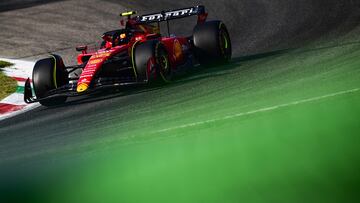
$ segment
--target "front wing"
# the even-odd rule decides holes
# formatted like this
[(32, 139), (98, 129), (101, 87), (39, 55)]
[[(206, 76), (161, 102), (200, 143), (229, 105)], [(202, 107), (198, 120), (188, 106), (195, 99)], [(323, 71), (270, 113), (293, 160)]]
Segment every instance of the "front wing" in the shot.
[(97, 84), (87, 90), (87, 91), (79, 93), (76, 90), (77, 83), (69, 84), (68, 84), (62, 87), (49, 91), (47, 95), (41, 98), (37, 98), (33, 93), (31, 86), (30, 78), (28, 78), (25, 83), (24, 92), (24, 99), (25, 103), (33, 103), (52, 98), (61, 97), (73, 97), (85, 95), (89, 95), (96, 92), (107, 89), (114, 89), (125, 86), (132, 86), (143, 85), (147, 84), (147, 81), (125, 82), (118, 81), (118, 82), (111, 78), (111, 82), (104, 82), (100, 84)]

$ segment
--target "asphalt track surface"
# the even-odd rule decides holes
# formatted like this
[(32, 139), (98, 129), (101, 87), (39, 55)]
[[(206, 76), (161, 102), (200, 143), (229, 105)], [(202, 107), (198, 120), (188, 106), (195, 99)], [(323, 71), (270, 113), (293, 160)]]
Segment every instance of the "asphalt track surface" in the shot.
[[(53, 108), (40, 107), (24, 114), (0, 122), (0, 160), (4, 163), (11, 161), (19, 162), (27, 158), (33, 161), (55, 149), (75, 149), (84, 143), (95, 142), (116, 133), (118, 140), (129, 140), (131, 133), (160, 131), (169, 128), (194, 123), (194, 120), (203, 121), (239, 112), (236, 106), (219, 107), (227, 102), (233, 104), (230, 98), (225, 98), (223, 104), (219, 98), (224, 95), (246, 95), (257, 100), (250, 101), (243, 97), (238, 98), (244, 109), (249, 106), (249, 111), (285, 103), (278, 95), (284, 94), (288, 99), (317, 97), (316, 89), (327, 94), (355, 88), (358, 80), (354, 78), (338, 86), (330, 81), (316, 87), (312, 86), (318, 79), (344, 76), (335, 69), (323, 67), (319, 70), (301, 69), (301, 62), (295, 62), (288, 66), (284, 64), (293, 59), (304, 61), (314, 55), (313, 51), (334, 47), (341, 53), (355, 52), (359, 37), (360, 7), (358, 1), (319, 0), (269, 1), (258, 0), (230, 1), (138, 1), (99, 1), (95, 0), (69, 1), (46, 2), (39, 1), (22, 6), (1, 4), (0, 20), (1, 24), (0, 39), (0, 56), (22, 59), (35, 60), (45, 56), (49, 52), (54, 52), (63, 56), (67, 64), (75, 61), (74, 45), (99, 43), (99, 38), (104, 31), (116, 29), (118, 22), (118, 12), (127, 9), (133, 9), (143, 12), (148, 12), (191, 5), (202, 4), (206, 5), (211, 19), (222, 19), (230, 30), (234, 48), (234, 60), (230, 65), (206, 70), (195, 70), (188, 76), (168, 86), (117, 92), (71, 101), (66, 105)], [(179, 22), (172, 24), (175, 31), (185, 25)], [(150, 126), (167, 121), (168, 125), (161, 125), (160, 129)], [(193, 99), (197, 102), (196, 108), (187, 106)], [(291, 87), (301, 87), (299, 92), (291, 92)], [(325, 51), (328, 61), (333, 53)], [(181, 123), (177, 123), (177, 116), (184, 118)], [(308, 81), (309, 85), (300, 85), (300, 81)], [(349, 69), (354, 77), (359, 73)], [(326, 91), (325, 84), (330, 87), (331, 91)], [(282, 84), (287, 84), (289, 88), (284, 88)], [(269, 98), (266, 102), (260, 98)], [(85, 154), (87, 150), (78, 150)], [(204, 108), (199, 104), (204, 101)], [(166, 116), (167, 111), (173, 113)], [(57, 158), (50, 155), (50, 159)], [(287, 53), (291, 55), (281, 56)]]
[[(356, 28), (359, 22), (359, 3), (355, 1), (270, 1), (204, 1), (178, 2), (160, 1), (142, 2), (126, 1), (108, 1), (87, 0), (83, 1), (53, 1), (45, 4), (41, 1), (36, 1), (32, 4), (28, 3), (25, 8), (19, 9), (12, 4), (8, 8), (2, 3), (2, 10), (9, 10), (0, 13), (1, 31), (1, 43), (0, 55), (6, 57), (35, 60), (44, 57), (47, 53), (54, 52), (63, 56), (68, 64), (74, 61), (76, 54), (73, 47), (79, 44), (92, 44), (99, 41), (100, 34), (107, 30), (116, 29), (118, 22), (118, 13), (128, 8), (137, 10), (141, 13), (200, 4), (206, 5), (210, 15), (210, 19), (222, 19), (230, 29), (234, 47), (234, 58), (238, 60), (251, 55), (298, 47), (310, 42), (330, 39), (347, 33)], [(25, 114), (0, 122), (1, 158), (19, 152), (24, 153), (33, 147), (50, 147), (55, 144), (72, 142), (77, 137), (78, 131), (86, 129), (95, 123), (99, 124), (104, 121), (108, 120), (107, 112), (120, 107), (124, 112), (128, 111), (127, 105), (136, 105), (136, 100), (149, 101), (149, 106), (153, 100), (152, 93), (127, 96), (129, 97), (109, 95), (110, 99), (99, 98), (75, 102), (70, 105), (57, 108), (45, 108), (41, 107)], [(177, 88), (183, 95), (187, 96), (189, 89)], [(172, 27), (175, 31), (184, 25), (177, 23)], [(205, 87), (198, 86), (199, 90)], [(221, 80), (220, 76), (215, 80)]]

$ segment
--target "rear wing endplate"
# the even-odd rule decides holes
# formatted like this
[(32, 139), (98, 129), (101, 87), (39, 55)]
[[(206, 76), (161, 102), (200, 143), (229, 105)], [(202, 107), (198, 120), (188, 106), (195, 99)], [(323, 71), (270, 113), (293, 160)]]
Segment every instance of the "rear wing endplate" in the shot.
[(159, 13), (156, 13), (139, 16), (136, 17), (136, 22), (139, 23), (151, 23), (165, 21), (177, 19), (196, 15), (200, 16), (203, 15), (207, 15), (205, 11), (205, 7), (201, 5), (193, 7), (192, 7), (175, 10), (163, 11)]

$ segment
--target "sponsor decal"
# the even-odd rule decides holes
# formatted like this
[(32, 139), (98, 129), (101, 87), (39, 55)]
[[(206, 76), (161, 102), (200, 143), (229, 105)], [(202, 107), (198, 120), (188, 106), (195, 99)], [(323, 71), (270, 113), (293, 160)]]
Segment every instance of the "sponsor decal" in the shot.
[(88, 81), (87, 78), (85, 78), (81, 77), (78, 83), (80, 84), (81, 83), (86, 83)]
[(81, 73), (83, 74), (92, 74), (96, 71), (94, 70), (86, 70)]
[(176, 59), (176, 60), (180, 60), (181, 59), (183, 54), (182, 51), (182, 47), (180, 43), (176, 38), (174, 41), (173, 49), (174, 55)]
[(96, 64), (90, 64), (88, 63), (86, 67), (87, 68), (96, 68)]
[(101, 60), (103, 59), (99, 59), (95, 58), (97, 59), (92, 59), (88, 62), (90, 65), (97, 64), (103, 61)]
[(110, 56), (111, 53), (105, 52), (103, 53), (98, 53), (93, 55), (92, 58), (95, 58), (93, 59), (97, 58), (101, 58)]
[(77, 92), (80, 93), (86, 91), (88, 89), (88, 85), (86, 83), (82, 83), (78, 85), (77, 88)]
[(89, 73), (90, 74), (85, 73), (84, 75), (81, 75), (81, 77), (93, 77), (93, 74)]
[(197, 14), (197, 9), (195, 8), (188, 8), (184, 9), (172, 11), (168, 11), (168, 12), (154, 14), (148, 15), (140, 16), (140, 22), (155, 21), (160, 21), (169, 19), (173, 18), (186, 16), (190, 15)]
[(87, 68), (82, 72), (92, 72), (97, 70), (96, 67), (89, 67), (91, 68)]

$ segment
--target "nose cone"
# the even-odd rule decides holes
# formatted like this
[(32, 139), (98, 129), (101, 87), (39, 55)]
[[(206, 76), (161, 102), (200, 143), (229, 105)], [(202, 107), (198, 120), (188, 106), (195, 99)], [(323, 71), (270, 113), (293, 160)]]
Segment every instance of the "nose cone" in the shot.
[(88, 89), (88, 85), (86, 83), (82, 83), (78, 85), (77, 88), (77, 92), (80, 93), (86, 91)]

